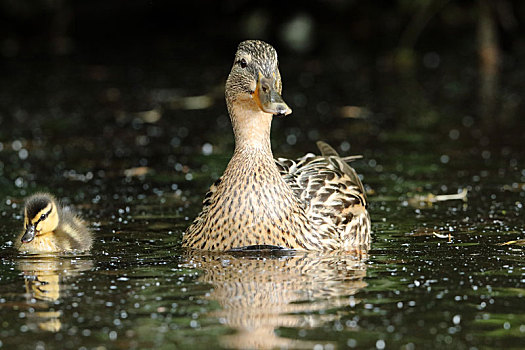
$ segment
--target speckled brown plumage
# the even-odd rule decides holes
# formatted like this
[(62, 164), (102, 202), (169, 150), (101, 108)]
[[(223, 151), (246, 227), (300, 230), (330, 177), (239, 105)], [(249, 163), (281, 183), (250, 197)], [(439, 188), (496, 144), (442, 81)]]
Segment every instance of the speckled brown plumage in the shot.
[(211, 187), (204, 200), (202, 211), (183, 235), (183, 246), (206, 250), (224, 250), (255, 245), (269, 245), (292, 249), (311, 250), (339, 249), (348, 250), (358, 247), (368, 247), (370, 239), (370, 219), (366, 209), (367, 203), (362, 184), (354, 170), (326, 143), (318, 142), (322, 156), (309, 154), (295, 161), (284, 159), (275, 160), (271, 151), (270, 138), (271, 121), (274, 115), (285, 115), (292, 112), (280, 96), (282, 85), (277, 63), (277, 55), (273, 47), (261, 41), (244, 41), (239, 45), (231, 72), (226, 83), (226, 98), (235, 136), (235, 151), (222, 177)]

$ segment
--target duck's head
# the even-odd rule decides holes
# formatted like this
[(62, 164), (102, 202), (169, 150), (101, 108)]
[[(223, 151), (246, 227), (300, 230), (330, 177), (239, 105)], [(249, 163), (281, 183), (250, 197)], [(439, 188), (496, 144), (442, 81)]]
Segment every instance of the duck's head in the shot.
[(226, 98), (229, 106), (236, 105), (241, 105), (246, 109), (254, 109), (277, 116), (284, 116), (289, 114), (293, 111), (284, 101), (281, 96), (282, 86), (281, 78), (278, 66), (278, 62), (276, 50), (270, 45), (262, 41), (254, 40), (248, 40), (240, 43), (237, 50), (233, 66), (226, 83)]
[(24, 214), (24, 224), (25, 232), (21, 239), (22, 243), (30, 243), (36, 236), (54, 231), (57, 227), (59, 222), (58, 209), (56, 202), (53, 196), (45, 193), (38, 193), (28, 198), (25, 203)]

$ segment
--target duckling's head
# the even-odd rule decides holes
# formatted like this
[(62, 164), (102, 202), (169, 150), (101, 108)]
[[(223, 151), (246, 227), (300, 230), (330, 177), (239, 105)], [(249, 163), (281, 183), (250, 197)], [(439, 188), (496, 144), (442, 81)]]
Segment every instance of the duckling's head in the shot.
[(59, 223), (58, 208), (54, 197), (45, 193), (39, 193), (31, 196), (25, 201), (24, 216), (24, 224), (25, 232), (21, 239), (22, 243), (30, 243), (36, 236), (45, 234), (53, 231), (57, 228)]
[(278, 62), (276, 50), (270, 45), (262, 41), (256, 40), (248, 40), (240, 43), (237, 50), (233, 66), (226, 83), (226, 99), (230, 109), (233, 104), (237, 105), (241, 104), (243, 108), (258, 110), (277, 116), (284, 116), (290, 114), (292, 111), (281, 97), (282, 85), (280, 73), (278, 67)]

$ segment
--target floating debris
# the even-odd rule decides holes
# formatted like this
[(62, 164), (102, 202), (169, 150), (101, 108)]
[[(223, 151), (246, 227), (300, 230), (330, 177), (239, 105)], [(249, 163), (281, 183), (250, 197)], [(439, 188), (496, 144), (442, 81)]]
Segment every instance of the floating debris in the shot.
[(414, 236), (433, 236), (442, 239), (448, 239), (448, 242), (452, 242), (451, 241), (453, 237), (450, 232), (438, 231), (434, 229), (424, 228), (421, 228), (407, 235)]
[(502, 246), (509, 245), (514, 245), (525, 246), (525, 239), (521, 239), (517, 240), (513, 240), (502, 243), (498, 244)]
[(452, 238), (452, 235), (450, 233), (446, 234), (440, 234), (436, 232), (432, 232), (433, 235), (438, 238), (443, 239), (448, 239), (448, 242), (451, 242)]
[(426, 195), (416, 195), (408, 199), (408, 202), (411, 206), (419, 208), (422, 207), (430, 207), (434, 203), (443, 201), (456, 200), (461, 200), (466, 202), (468, 198), (467, 199), (468, 190), (464, 188), (458, 194), (435, 195), (431, 193)]
[(438, 238), (444, 239), (449, 238), (451, 237), (450, 233), (446, 234), (441, 234), (436, 232), (432, 232), (433, 235)]

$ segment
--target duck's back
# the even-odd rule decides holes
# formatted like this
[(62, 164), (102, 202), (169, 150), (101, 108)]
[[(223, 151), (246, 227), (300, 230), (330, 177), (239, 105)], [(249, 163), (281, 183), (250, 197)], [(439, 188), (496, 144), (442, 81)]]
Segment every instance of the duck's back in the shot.
[(59, 247), (61, 251), (68, 251), (72, 250), (79, 251), (86, 251), (91, 248), (93, 240), (93, 234), (86, 226), (85, 222), (67, 207), (61, 209), (61, 220), (59, 225), (54, 234), (57, 246)]
[(296, 161), (280, 158), (276, 161), (282, 177), (291, 187), (295, 195), (304, 205), (308, 218), (321, 228), (335, 226), (344, 249), (357, 246), (367, 246), (370, 241), (370, 219), (367, 210), (368, 203), (363, 185), (354, 169), (349, 166), (347, 162), (361, 157), (351, 157), (341, 158), (334, 149), (320, 140), (317, 144), (322, 154), (318, 156), (310, 153)]

